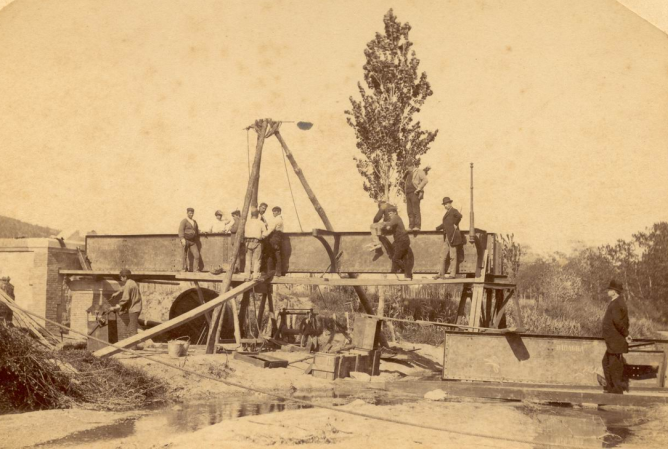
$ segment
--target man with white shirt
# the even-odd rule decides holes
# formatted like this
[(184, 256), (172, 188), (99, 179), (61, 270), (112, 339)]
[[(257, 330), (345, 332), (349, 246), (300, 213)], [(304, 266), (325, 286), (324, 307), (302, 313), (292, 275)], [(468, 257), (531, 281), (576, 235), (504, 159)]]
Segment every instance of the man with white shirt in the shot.
[(421, 229), (421, 217), (420, 202), (424, 195), (424, 188), (428, 182), (428, 173), (431, 168), (428, 164), (424, 169), (417, 168), (417, 167), (407, 171), (405, 182), (405, 193), (407, 205), (407, 213), (409, 221), (409, 230), (418, 231)]
[[(197, 222), (193, 219), (194, 213), (194, 208), (187, 208), (187, 217), (182, 220), (179, 226), (178, 234), (183, 250), (183, 271), (201, 271), (201, 265), (199, 230)], [(193, 256), (193, 263), (189, 270), (188, 268), (188, 255), (189, 251)]]
[(229, 233), (230, 226), (232, 225), (232, 220), (225, 218), (221, 210), (216, 210), (215, 215), (216, 219), (213, 225), (211, 226), (210, 231), (212, 233)]
[(262, 239), (266, 236), (265, 225), (259, 219), (259, 213), (256, 208), (251, 211), (251, 217), (245, 225), (244, 242), (246, 249), (246, 260), (244, 273), (246, 281), (251, 279), (251, 269), (253, 279), (259, 278), (261, 272), (262, 246)]
[(276, 206), (272, 208), (273, 218), (268, 221), (267, 237), (269, 253), (267, 255), (267, 259), (268, 271), (275, 270), (275, 276), (282, 276), (283, 274), (282, 254), (283, 232), (283, 220), (280, 207)]

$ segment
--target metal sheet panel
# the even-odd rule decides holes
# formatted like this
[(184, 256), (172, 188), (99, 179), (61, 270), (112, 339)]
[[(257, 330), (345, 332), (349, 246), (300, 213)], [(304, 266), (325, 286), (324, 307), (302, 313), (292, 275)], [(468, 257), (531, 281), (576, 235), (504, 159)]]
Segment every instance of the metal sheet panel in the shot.
[[(370, 234), (361, 232), (345, 232), (314, 237), (311, 233), (285, 233), (284, 253), (289, 273), (317, 273), (336, 271), (332, 266), (332, 261), (338, 253), (338, 272), (377, 273), (389, 273), (391, 269), (390, 251), (392, 238), (383, 238), (386, 248), (381, 252), (369, 252), (367, 246), (371, 241)], [(104, 235), (86, 236), (86, 252), (94, 270), (119, 270), (124, 267), (132, 270), (155, 271), (180, 271), (182, 267), (182, 248), (176, 235)], [(434, 231), (409, 234), (415, 262), (414, 273), (436, 273), (441, 259), (442, 234)], [(201, 252), (205, 270), (209, 271), (220, 265), (227, 269), (232, 246), (232, 235), (213, 234), (201, 236)], [(477, 230), (477, 243), (468, 243), (467, 233), (463, 232), (466, 242), (462, 249), (463, 257), (460, 267), (460, 273), (475, 273), (476, 267), (482, 266), (482, 253), (478, 250), (486, 248), (488, 233)]]
[[(560, 385), (598, 385), (597, 374), (603, 375), (601, 361), (606, 349), (603, 339), (589, 338), (572, 338), (556, 336), (540, 336), (509, 334), (501, 336), (469, 333), (448, 333), (445, 340), (443, 378), (453, 380), (489, 381)], [(627, 358), (628, 363), (647, 365), (663, 364), (664, 352), (632, 352)], [(633, 381), (636, 384), (657, 385), (658, 379), (654, 376)]]

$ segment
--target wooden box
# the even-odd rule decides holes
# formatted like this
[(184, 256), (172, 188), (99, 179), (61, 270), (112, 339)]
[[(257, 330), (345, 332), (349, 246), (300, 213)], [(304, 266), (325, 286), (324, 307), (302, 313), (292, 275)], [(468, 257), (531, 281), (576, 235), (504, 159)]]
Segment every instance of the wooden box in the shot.
[(352, 339), (352, 342), (355, 347), (360, 349), (373, 350), (379, 347), (381, 326), (381, 321), (375, 318), (357, 314), (355, 317), (354, 328)]
[(262, 368), (286, 368), (289, 362), (286, 360), (284, 360), (261, 353), (246, 353), (234, 352), (233, 357), (235, 360), (239, 360)]

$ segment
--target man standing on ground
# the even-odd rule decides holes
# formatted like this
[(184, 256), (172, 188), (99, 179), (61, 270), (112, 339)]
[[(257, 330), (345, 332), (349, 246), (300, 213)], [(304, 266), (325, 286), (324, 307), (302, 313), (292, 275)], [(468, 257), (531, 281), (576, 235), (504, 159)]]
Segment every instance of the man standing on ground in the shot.
[(131, 271), (123, 268), (120, 272), (120, 281), (121, 289), (110, 297), (110, 300), (114, 300), (120, 296), (118, 304), (110, 309), (112, 311), (119, 311), (119, 314), (127, 314), (127, 335), (123, 336), (126, 338), (137, 334), (138, 326), (138, 318), (142, 309), (142, 297), (138, 286), (136, 282), (129, 278)]
[(608, 305), (602, 321), (602, 332), (606, 345), (606, 351), (602, 360), (602, 365), (606, 383), (605, 392), (616, 394), (622, 394), (626, 386), (623, 376), (624, 372), (624, 361), (623, 354), (628, 352), (628, 346), (633, 340), (629, 334), (629, 319), (627, 306), (621, 294), (623, 290), (622, 286), (612, 279), (606, 291), (610, 301)]
[(407, 206), (407, 211), (409, 223), (409, 230), (418, 231), (421, 229), (421, 218), (420, 203), (424, 195), (424, 188), (428, 182), (427, 174), (431, 168), (428, 164), (424, 169), (416, 168), (408, 170), (405, 179), (405, 191)]
[(265, 228), (265, 230), (268, 229), (268, 223), (264, 215), (268, 207), (267, 203), (262, 202), (258, 207), (259, 217), (260, 221), (264, 224)]
[[(454, 278), (458, 270), (458, 247), (463, 245), (464, 242), (458, 227), (462, 217), (461, 213), (452, 206), (452, 200), (448, 197), (444, 197), (442, 203), (446, 211), (441, 225), (436, 228), (437, 231), (442, 231), (444, 235), (444, 239), (442, 248), (438, 275), (434, 276), (434, 279), (450, 278)], [(450, 274), (446, 276), (446, 272), (450, 267)]]
[(390, 219), (388, 209), (392, 206), (387, 202), (381, 199), (378, 203), (378, 210), (370, 227), (373, 243), (368, 246), (369, 251), (375, 251), (381, 249), (382, 245), (380, 239), (380, 235), (382, 235), (382, 231), (389, 221)]
[(245, 230), (245, 245), (246, 249), (245, 270), (245, 279), (250, 281), (252, 269), (252, 278), (256, 279), (260, 277), (260, 271), (262, 255), (262, 239), (266, 236), (265, 225), (259, 219), (259, 211), (254, 208), (251, 212), (251, 219), (246, 223)]
[(393, 245), (392, 268), (392, 273), (397, 273), (403, 269), (404, 277), (399, 279), (405, 281), (411, 281), (414, 259), (412, 251), (410, 247), (410, 240), (404, 226), (402, 219), (398, 216), (396, 207), (392, 206), (388, 208), (389, 222), (385, 224), (385, 228), (393, 234), (394, 240)]
[[(183, 271), (201, 271), (201, 265), (199, 231), (197, 222), (193, 219), (194, 213), (194, 208), (187, 208), (187, 217), (182, 220), (180, 224), (178, 233), (183, 250)], [(193, 255), (193, 262), (192, 267), (188, 268), (188, 251)]]
[(269, 253), (267, 255), (268, 264), (267, 271), (275, 270), (274, 276), (283, 276), (282, 252), (283, 232), (283, 220), (280, 207), (276, 206), (272, 208), (273, 217), (268, 224), (268, 237), (267, 235)]

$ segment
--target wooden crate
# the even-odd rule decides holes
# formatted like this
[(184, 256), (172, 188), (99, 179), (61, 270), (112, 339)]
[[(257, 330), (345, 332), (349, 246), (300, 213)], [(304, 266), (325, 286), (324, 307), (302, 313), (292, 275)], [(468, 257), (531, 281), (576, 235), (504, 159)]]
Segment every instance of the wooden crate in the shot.
[(258, 353), (247, 353), (233, 352), (233, 359), (238, 360), (263, 368), (287, 368), (289, 361), (281, 359), (264, 354)]
[(379, 346), (380, 341), (381, 321), (377, 319), (363, 315), (357, 314), (355, 318), (352, 342), (355, 347), (360, 349), (373, 350)]

